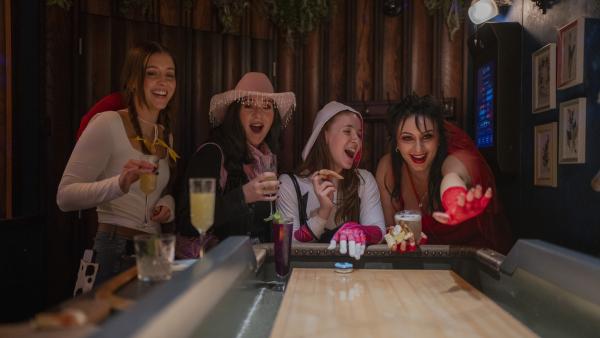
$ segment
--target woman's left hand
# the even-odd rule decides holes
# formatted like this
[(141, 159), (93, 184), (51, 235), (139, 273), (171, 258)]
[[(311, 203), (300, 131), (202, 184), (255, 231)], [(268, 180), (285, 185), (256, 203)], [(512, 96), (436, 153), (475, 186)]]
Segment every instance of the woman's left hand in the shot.
[(156, 206), (153, 208), (153, 212), (150, 220), (160, 223), (166, 223), (169, 219), (171, 215), (171, 210), (167, 207), (163, 205), (158, 205), (160, 206)]
[(461, 223), (482, 213), (489, 203), (492, 197), (492, 191), (489, 187), (483, 195), (481, 185), (478, 185), (474, 188), (468, 190), (464, 187), (458, 186), (450, 187), (445, 190), (442, 195), (442, 204), (446, 212), (434, 212), (432, 215), (434, 219), (443, 224), (454, 225)]

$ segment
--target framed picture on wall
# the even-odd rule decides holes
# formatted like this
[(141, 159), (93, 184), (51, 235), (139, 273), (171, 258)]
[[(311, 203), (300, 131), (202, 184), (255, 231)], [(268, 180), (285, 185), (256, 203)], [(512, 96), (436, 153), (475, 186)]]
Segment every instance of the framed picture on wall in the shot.
[(559, 163), (585, 163), (586, 115), (586, 98), (578, 98), (573, 100), (560, 103), (559, 116)]
[(556, 108), (556, 46), (554, 43), (550, 43), (534, 52), (532, 55), (532, 109), (534, 113), (537, 113)]
[(565, 89), (583, 83), (584, 77), (584, 42), (585, 18), (579, 18), (560, 28), (558, 32), (557, 59), (557, 81), (558, 89)]
[(555, 122), (539, 125), (534, 127), (534, 185), (539, 186), (557, 187), (557, 144), (556, 140), (557, 134), (557, 123)]

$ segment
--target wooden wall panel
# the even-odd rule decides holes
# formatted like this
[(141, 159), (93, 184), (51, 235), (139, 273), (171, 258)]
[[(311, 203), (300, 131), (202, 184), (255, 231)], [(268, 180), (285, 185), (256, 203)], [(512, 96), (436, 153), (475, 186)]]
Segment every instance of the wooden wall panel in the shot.
[[(82, 98), (79, 112), (82, 116), (98, 100), (114, 90), (117, 90), (120, 86), (113, 88), (111, 85), (114, 80), (118, 81), (118, 76), (115, 80), (111, 71), (111, 40), (106, 37), (111, 35), (111, 25), (110, 18), (106, 16), (92, 15), (86, 15), (83, 25), (84, 33), (82, 43), (83, 47), (84, 77), (81, 89)], [(120, 57), (124, 58), (124, 54)]]
[(269, 47), (270, 41), (261, 39), (257, 39), (252, 42), (251, 49), (251, 61), (250, 70), (255, 71), (262, 72), (266, 74), (272, 74), (272, 59)]
[(194, 61), (192, 64), (192, 101), (191, 122), (187, 128), (180, 129), (182, 133), (191, 133), (192, 146), (190, 150), (192, 151), (198, 147), (207, 137), (209, 133), (210, 127), (208, 114), (211, 95), (214, 91), (213, 86), (213, 82), (209, 81), (210, 77), (210, 73), (214, 70), (211, 60), (212, 51), (211, 50), (213, 46), (210, 33), (196, 31), (194, 34), (194, 42), (193, 47)]
[(251, 0), (250, 14), (250, 18), (251, 28), (250, 34), (253, 38), (260, 39), (271, 39), (273, 34), (273, 27), (270, 23), (269, 18), (264, 14), (264, 10), (261, 7), (263, 0)]
[[(373, 22), (374, 1), (358, 0), (356, 3), (356, 19), (355, 24), (356, 34), (355, 38), (356, 48), (355, 53), (356, 57), (355, 62), (355, 68), (356, 70), (354, 75), (355, 85), (352, 95), (354, 100), (369, 101), (374, 99), (373, 94), (374, 61), (373, 50), (373, 40), (374, 20)], [(379, 7), (377, 10), (381, 10)]]
[(321, 70), (319, 62), (319, 37), (320, 39), (319, 29), (308, 34), (303, 49), (303, 63), (302, 68), (303, 95), (301, 111), (300, 112), (304, 121), (302, 142), (308, 140), (312, 131), (312, 124), (317, 112), (320, 108), (321, 78), (320, 76)]
[(45, 81), (44, 91), (45, 95), (44, 109), (47, 117), (50, 121), (46, 146), (45, 160), (46, 172), (45, 182), (47, 194), (45, 203), (48, 207), (46, 217), (48, 238), (46, 244), (46, 253), (48, 274), (47, 278), (48, 298), (46, 302), (50, 305), (62, 300), (72, 293), (79, 259), (86, 241), (87, 228), (80, 226), (77, 221), (77, 216), (75, 212), (67, 213), (60, 212), (56, 206), (56, 191), (65, 166), (74, 145), (75, 117), (76, 106), (73, 105), (77, 87), (72, 80), (76, 69), (74, 29), (72, 13), (53, 7), (46, 10), (45, 41), (45, 51), (44, 60), (46, 65), (44, 77)]
[(200, 0), (194, 0), (194, 3), (192, 11), (192, 27), (194, 30), (209, 31), (216, 31), (216, 24), (217, 18), (215, 9), (212, 1)]
[(347, 24), (348, 1), (341, 1), (336, 3), (332, 17), (329, 22), (328, 28), (325, 33), (326, 38), (324, 47), (327, 51), (324, 70), (324, 80), (327, 85), (325, 92), (324, 103), (334, 100), (343, 101), (347, 100), (346, 86), (347, 80), (348, 50), (347, 41), (348, 37)]
[(82, 10), (87, 13), (108, 16), (110, 16), (111, 12), (111, 5), (112, 1), (100, 0), (81, 0), (82, 4)]
[(432, 24), (432, 18), (428, 13), (422, 0), (412, 0), (412, 17), (411, 26), (412, 30), (410, 35), (411, 41), (411, 67), (410, 88), (419, 95), (432, 94), (432, 64), (433, 35)]
[(167, 26), (180, 26), (182, 23), (182, 19), (183, 17), (181, 1), (165, 0), (159, 0), (159, 24)]
[(462, 118), (463, 106), (462, 98), (463, 96), (463, 59), (464, 41), (462, 38), (464, 33), (462, 28), (454, 34), (454, 41), (449, 41), (447, 25), (443, 24), (439, 37), (440, 41), (439, 70), (440, 92), (439, 97), (450, 98), (455, 102), (456, 120), (460, 122)]
[(402, 16), (390, 17), (386, 16), (384, 19), (383, 40), (382, 44), (383, 50), (383, 89), (382, 91), (383, 97), (378, 99), (384, 99), (397, 100), (401, 98), (402, 94), (402, 61), (402, 56), (403, 38), (403, 28)]
[(0, 69), (0, 78), (5, 81), (0, 81), (0, 187), (0, 218), (8, 218), (12, 217), (12, 196), (13, 192), (12, 179), (12, 150), (13, 146), (12, 141), (12, 113), (12, 34), (11, 5), (11, 1), (4, 1), (0, 8), (0, 28), (2, 32), (0, 35), (0, 56), (2, 56), (4, 63)]
[[(280, 172), (287, 172), (291, 171), (300, 163), (299, 156), (302, 147), (301, 142), (297, 141), (296, 126), (300, 124), (302, 120), (301, 109), (301, 105), (299, 104), (293, 116), (283, 133), (282, 142), (280, 149), (280, 158), (278, 162)], [(276, 91), (280, 92), (291, 91), (296, 93), (296, 97), (297, 103), (300, 103), (302, 98), (298, 96), (296, 88), (294, 84), (296, 79), (294, 71), (295, 59), (295, 54), (294, 49), (285, 43), (285, 38), (278, 36), (277, 44), (278, 48), (276, 87)]]
[(222, 69), (223, 73), (223, 85), (222, 90), (233, 89), (241, 77), (241, 66), (240, 43), (241, 37), (227, 34), (223, 40), (223, 65)]

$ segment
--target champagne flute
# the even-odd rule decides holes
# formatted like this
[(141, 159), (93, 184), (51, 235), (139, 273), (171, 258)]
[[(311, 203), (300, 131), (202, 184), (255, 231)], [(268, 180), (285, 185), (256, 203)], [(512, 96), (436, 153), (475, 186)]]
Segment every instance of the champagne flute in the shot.
[[(189, 178), (190, 217), (192, 225), (196, 228), (201, 237), (205, 235), (208, 229), (213, 225), (214, 221), (215, 198), (216, 178)], [(200, 251), (200, 258), (202, 255), (203, 250), (201, 246)]]
[[(151, 227), (148, 223), (148, 196), (156, 190), (157, 179), (159, 171), (155, 170), (149, 173), (144, 173), (140, 175), (140, 189), (145, 195), (144, 221), (144, 227)], [(153, 164), (155, 168), (158, 168), (159, 160), (158, 156), (152, 155), (142, 155), (140, 159), (147, 162)]]
[[(277, 158), (275, 154), (265, 157), (259, 157), (257, 164), (257, 168), (258, 172), (262, 173), (269, 172), (273, 173), (274, 175), (268, 177), (267, 180), (271, 180), (276, 181), (277, 179)], [(269, 200), (270, 212), (269, 217), (273, 217), (273, 202)]]

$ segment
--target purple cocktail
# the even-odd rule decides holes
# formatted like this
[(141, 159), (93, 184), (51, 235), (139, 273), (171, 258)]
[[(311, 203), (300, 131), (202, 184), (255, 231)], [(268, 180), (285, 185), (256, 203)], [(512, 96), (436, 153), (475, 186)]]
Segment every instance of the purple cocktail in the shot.
[(292, 233), (293, 225), (291, 220), (284, 219), (273, 223), (274, 259), (275, 257), (275, 268), (277, 276), (284, 279), (289, 273), (290, 269), (290, 264), (289, 264), (291, 252)]

